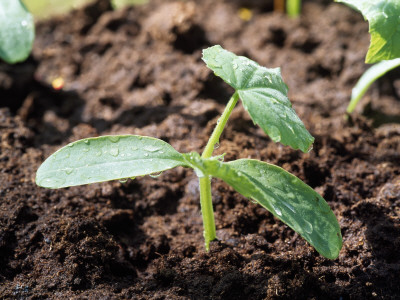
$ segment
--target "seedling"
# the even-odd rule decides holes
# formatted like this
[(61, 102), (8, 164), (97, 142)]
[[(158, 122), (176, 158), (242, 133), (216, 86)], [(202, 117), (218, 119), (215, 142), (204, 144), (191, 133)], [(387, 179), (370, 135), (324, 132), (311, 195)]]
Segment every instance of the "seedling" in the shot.
[(295, 18), (299, 16), (301, 12), (301, 0), (274, 0), (274, 11), (283, 13), (285, 10), (285, 6), (286, 8), (286, 12), (289, 17)]
[(337, 2), (342, 2), (356, 10), (360, 11), (364, 17), (369, 23), (369, 31), (371, 35), (371, 42), (366, 57), (365, 63), (377, 63), (364, 73), (352, 91), (351, 101), (347, 109), (347, 113), (352, 113), (356, 105), (372, 83), (389, 71), (399, 66), (400, 62), (397, 58), (400, 58), (400, 1), (396, 0), (381, 1), (359, 0), (334, 0)]
[(221, 161), (222, 156), (211, 156), (232, 111), (239, 98), (255, 123), (259, 125), (269, 136), (272, 140), (306, 152), (310, 150), (314, 140), (294, 111), (287, 95), (288, 89), (281, 77), (280, 69), (268, 69), (245, 57), (237, 56), (217, 45), (203, 51), (203, 60), (214, 73), (235, 89), (202, 154), (194, 153), (179, 153), (169, 144), (156, 138), (134, 135), (104, 136), (76, 141), (62, 148), (50, 156), (38, 169), (35, 182), (40, 186), (48, 188), (58, 188), (111, 180), (122, 180), (139, 176), (156, 174), (178, 166), (192, 168), (199, 178), (201, 211), (203, 218), (205, 245), (207, 252), (211, 241), (216, 239), (216, 235), (211, 192), (211, 178), (215, 177), (223, 180), (244, 196), (254, 200), (301, 235), (322, 255), (331, 259), (337, 258), (342, 245), (342, 239), (338, 222), (329, 206), (321, 196), (298, 178), (277, 166), (252, 159), (241, 159), (230, 162)]
[(34, 38), (34, 24), (32, 16), (20, 0), (14, 0), (12, 1), (0, 1), (0, 59), (1, 59), (9, 63), (16, 63), (25, 60), (29, 55), (31, 51)]

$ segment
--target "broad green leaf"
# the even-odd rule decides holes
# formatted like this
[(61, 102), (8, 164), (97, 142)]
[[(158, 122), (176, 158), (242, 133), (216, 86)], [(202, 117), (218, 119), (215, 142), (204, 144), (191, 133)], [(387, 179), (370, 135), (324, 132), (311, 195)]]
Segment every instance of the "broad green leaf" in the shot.
[(309, 152), (314, 139), (307, 130), (304, 125), (295, 112), (287, 96), (288, 89), (281, 76), (280, 69), (268, 69), (243, 56), (238, 56), (224, 49), (221, 46), (217, 45), (203, 50), (203, 60), (211, 70), (237, 91), (246, 109), (255, 123), (259, 125), (270, 138), (275, 142), (280, 142), (285, 145), (289, 145), (294, 149), (299, 149), (305, 152)]
[(255, 160), (247, 159), (242, 159), (227, 163), (223, 163), (217, 160), (207, 159), (203, 159), (196, 155), (190, 154), (189, 157), (186, 153), (185, 158), (192, 167), (200, 170), (205, 176), (210, 175), (222, 179), (240, 193), (245, 196), (253, 199), (298, 233), (306, 240), (323, 256), (332, 259), (337, 258), (342, 245), (342, 239), (339, 225), (334, 214), (324, 199), (310, 187), (295, 176), (276, 166)]
[(0, 58), (9, 63), (16, 63), (25, 60), (29, 55), (31, 51), (34, 38), (34, 22), (32, 16), (20, 0), (0, 0)]
[(368, 89), (373, 82), (385, 74), (389, 71), (395, 68), (400, 66), (400, 58), (387, 61), (382, 61), (374, 65), (367, 70), (361, 77), (353, 89), (352, 92), (351, 100), (347, 109), (347, 113), (352, 113), (356, 106), (359, 101)]
[(179, 166), (185, 165), (183, 156), (167, 143), (161, 140), (149, 137), (130, 135), (123, 135), (119, 136), (104, 136), (80, 140), (69, 144), (53, 154), (41, 165), (36, 174), (36, 181), (37, 185), (48, 188), (59, 188), (105, 181), (121, 179), (147, 175), (159, 172)]
[(361, 12), (366, 20), (369, 22), (369, 31), (371, 35), (371, 40), (369, 49), (366, 58), (366, 63), (375, 63), (384, 60), (390, 60), (400, 57), (400, 0), (379, 0), (375, 1), (367, 0), (334, 0), (337, 2), (341, 2)]

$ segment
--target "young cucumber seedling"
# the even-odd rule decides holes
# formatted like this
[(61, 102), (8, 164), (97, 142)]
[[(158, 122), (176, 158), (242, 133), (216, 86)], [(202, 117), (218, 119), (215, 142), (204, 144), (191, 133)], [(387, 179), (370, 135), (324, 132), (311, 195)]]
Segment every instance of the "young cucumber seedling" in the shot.
[(322, 255), (331, 259), (337, 258), (342, 245), (342, 239), (338, 222), (325, 200), (316, 192), (298, 178), (277, 166), (251, 159), (241, 159), (230, 162), (222, 162), (219, 156), (213, 157), (212, 152), (220, 137), (230, 115), (239, 98), (255, 123), (259, 125), (274, 141), (308, 153), (314, 140), (296, 114), (287, 96), (288, 89), (281, 77), (280, 69), (267, 69), (245, 57), (237, 56), (217, 45), (203, 50), (203, 60), (214, 73), (232, 86), (235, 90), (216, 126), (202, 154), (194, 153), (179, 153), (169, 144), (161, 140), (150, 137), (132, 135), (104, 136), (76, 141), (62, 148), (49, 157), (37, 170), (36, 183), (40, 186), (48, 188), (59, 188), (104, 181), (131, 178), (158, 173), (179, 166), (193, 168), (199, 178), (201, 211), (203, 216), (205, 247), (208, 252), (210, 241), (217, 239), (213, 211), (210, 181), (212, 177), (220, 178), (246, 197), (253, 199), (297, 232), (305, 239)]
[(371, 35), (371, 40), (365, 61), (367, 63), (377, 63), (365, 72), (352, 90), (351, 101), (347, 108), (347, 113), (352, 113), (359, 101), (373, 82), (394, 68), (400, 66), (400, 0), (377, 1), (365, 0), (334, 0), (337, 2), (341, 2), (359, 11), (363, 14), (364, 18), (368, 20), (369, 24), (369, 31)]

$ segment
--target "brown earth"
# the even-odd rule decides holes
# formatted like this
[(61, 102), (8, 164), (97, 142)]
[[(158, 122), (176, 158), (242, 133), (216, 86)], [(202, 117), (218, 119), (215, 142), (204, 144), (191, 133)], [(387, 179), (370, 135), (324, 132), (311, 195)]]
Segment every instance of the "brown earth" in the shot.
[[(369, 41), (368, 27), (362, 16), (342, 5), (321, 1), (305, 1), (302, 18), (294, 20), (273, 12), (270, 2), (254, 1), (160, 1), (138, 7), (113, 12), (105, 0), (60, 18), (38, 23), (36, 40), (32, 56), (27, 62), (14, 66), (0, 65), (0, 143), (0, 299), (336, 299), (400, 299), (400, 255), (400, 75), (393, 71), (373, 86), (349, 122), (343, 116), (353, 85), (366, 68), (363, 62)], [(236, 107), (224, 133), (217, 154), (227, 152), (226, 160), (251, 157), (276, 164), (295, 174), (323, 195), (332, 208), (341, 226), (344, 246), (338, 259), (333, 261), (323, 258), (299, 236), (264, 209), (241, 196), (219, 180), (214, 180), (212, 190), (219, 241), (213, 243), (209, 254), (204, 250), (197, 178), (191, 170), (180, 168), (168, 171), (158, 178), (145, 177), (125, 183), (111, 182), (57, 190), (47, 190), (34, 185), (35, 172), (44, 159), (61, 146), (80, 138), (108, 134), (141, 134), (163, 139), (182, 152), (201, 151), (232, 91), (209, 71), (200, 59), (202, 48), (219, 43), (230, 51), (247, 56), (268, 67), (282, 67), (282, 74), (290, 89), (289, 95), (297, 112), (316, 139), (313, 151), (305, 154), (274, 143), (253, 123), (240, 104)], [(254, 15), (248, 22), (239, 18), (238, 9), (246, 4)], [(54, 91), (50, 83), (57, 76), (65, 80), (64, 90)]]

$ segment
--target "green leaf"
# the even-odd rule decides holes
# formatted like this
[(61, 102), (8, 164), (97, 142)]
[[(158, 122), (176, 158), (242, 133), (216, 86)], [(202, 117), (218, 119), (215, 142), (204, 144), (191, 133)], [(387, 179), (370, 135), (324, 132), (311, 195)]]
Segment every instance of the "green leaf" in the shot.
[(289, 145), (294, 149), (299, 149), (305, 152), (309, 152), (314, 139), (307, 130), (304, 125), (295, 112), (287, 96), (288, 89), (281, 76), (280, 69), (268, 69), (243, 56), (238, 56), (224, 49), (221, 46), (217, 45), (203, 50), (203, 60), (211, 70), (237, 91), (246, 109), (255, 123), (259, 125), (270, 138), (275, 142), (280, 142), (285, 145)]
[(9, 63), (14, 63), (22, 61), (28, 57), (31, 51), (34, 38), (34, 22), (32, 16), (20, 0), (4, 1), (0, 1), (0, 58)]
[(197, 172), (205, 176), (210, 175), (222, 179), (240, 193), (245, 196), (253, 199), (298, 233), (306, 240), (322, 255), (330, 259), (334, 259), (338, 257), (342, 244), (342, 238), (339, 225), (334, 214), (324, 199), (310, 187), (295, 176), (276, 166), (255, 160), (246, 159), (242, 159), (227, 163), (223, 163), (214, 159), (202, 159), (197, 154), (184, 155), (191, 167), (201, 170)]
[(353, 89), (352, 92), (351, 100), (347, 108), (347, 113), (352, 113), (356, 106), (359, 101), (368, 89), (373, 82), (385, 74), (389, 71), (395, 68), (400, 66), (400, 58), (387, 61), (382, 61), (374, 65), (367, 70), (361, 77)]
[(149, 137), (130, 135), (123, 135), (119, 136), (104, 136), (80, 140), (72, 143), (62, 148), (50, 156), (39, 168), (36, 175), (36, 181), (37, 185), (48, 188), (59, 188), (105, 181), (121, 179), (147, 175), (159, 172), (179, 166), (184, 166), (185, 162), (183, 156), (167, 143), (161, 140)]
[(371, 35), (371, 40), (369, 49), (366, 58), (366, 63), (375, 63), (384, 60), (390, 60), (400, 57), (400, 0), (384, 0), (375, 1), (367, 0), (334, 0), (337, 2), (341, 2), (361, 12), (366, 20), (369, 22), (369, 31)]

